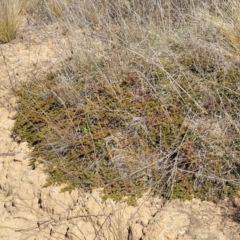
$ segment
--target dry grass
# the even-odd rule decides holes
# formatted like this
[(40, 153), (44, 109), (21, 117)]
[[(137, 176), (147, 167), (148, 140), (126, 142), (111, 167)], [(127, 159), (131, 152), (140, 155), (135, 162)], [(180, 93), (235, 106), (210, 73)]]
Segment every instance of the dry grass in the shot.
[[(168, 200), (173, 198), (190, 199), (194, 197), (216, 201), (225, 198), (234, 198), (239, 190), (240, 158), (239, 91), (239, 46), (237, 14), (238, 10), (237, 1), (179, 1), (147, 1), (145, 5), (141, 0), (123, 1), (83, 1), (71, 0), (58, 7), (58, 1), (26, 1), (21, 13), (32, 16), (41, 27), (43, 16), (47, 19), (43, 25), (59, 22), (65, 27), (69, 45), (58, 45), (59, 57), (63, 62), (60, 70), (53, 69), (47, 79), (35, 79), (15, 92), (19, 98), (19, 110), (14, 131), (33, 148), (31, 165), (43, 163), (49, 177), (47, 184), (64, 184), (66, 190), (77, 188), (89, 189), (105, 187), (103, 198), (110, 197), (117, 201), (125, 200), (130, 204), (135, 204), (135, 200), (144, 192), (151, 188), (151, 195), (156, 195)], [(85, 215), (96, 231), (95, 239), (126, 239), (126, 225), (124, 225), (122, 211), (117, 215), (107, 215), (100, 225), (90, 216)], [(239, 222), (239, 207), (233, 215), (234, 220)], [(8, 197), (13, 192), (6, 186), (2, 186)], [(68, 233), (70, 237), (81, 238), (81, 228), (78, 234)], [(61, 38), (55, 37), (54, 42), (61, 42)], [(131, 228), (127, 235), (131, 239)]]
[(235, 2), (228, 6), (228, 8), (224, 11), (226, 11), (224, 16), (222, 12), (217, 16), (210, 13), (206, 13), (206, 11), (204, 15), (205, 19), (217, 27), (222, 33), (225, 37), (227, 39), (239, 54), (240, 46), (240, 39), (239, 35), (240, 31), (240, 21), (239, 17), (240, 9), (239, 3)]
[[(49, 176), (48, 184), (68, 183), (68, 190), (79, 186), (88, 189), (105, 186), (105, 196), (119, 200), (128, 195), (135, 198), (151, 187), (153, 193), (167, 199), (174, 198), (188, 199), (195, 197), (217, 201), (222, 198), (235, 196), (239, 188), (240, 127), (239, 122), (239, 46), (237, 13), (239, 9), (238, 1), (186, 1), (142, 1), (138, 0), (126, 1), (80, 1), (70, 0), (60, 12), (62, 22), (68, 30), (70, 45), (65, 49), (72, 52), (72, 56), (62, 62), (62, 69), (55, 72), (44, 80), (33, 82), (17, 92), (21, 102), (15, 131), (34, 146), (33, 162), (40, 158), (44, 160)], [(55, 2), (51, 1), (47, 8), (56, 15)], [(85, 32), (85, 41), (81, 32)]]
[(4, 43), (6, 43), (10, 41), (15, 38), (20, 24), (20, 15), (22, 7), (21, 2), (20, 0), (1, 0), (0, 3), (0, 41)]
[(54, 17), (58, 17), (62, 16), (64, 11), (65, 5), (66, 3), (67, 5), (67, 1), (66, 0), (62, 1), (54, 0), (47, 0), (47, 1), (45, 0), (44, 2), (46, 6), (46, 8), (47, 8), (50, 15)]

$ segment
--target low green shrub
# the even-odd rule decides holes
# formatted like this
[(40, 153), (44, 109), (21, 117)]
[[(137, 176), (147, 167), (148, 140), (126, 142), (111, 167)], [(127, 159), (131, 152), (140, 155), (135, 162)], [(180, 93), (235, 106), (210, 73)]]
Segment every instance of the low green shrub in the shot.
[[(31, 165), (44, 163), (48, 178), (46, 186), (53, 184), (67, 184), (63, 190), (103, 188), (103, 198), (110, 197), (119, 201), (124, 199), (131, 203), (144, 192), (151, 189), (152, 194), (168, 199), (173, 198), (190, 199), (194, 197), (216, 201), (220, 199), (235, 197), (239, 189), (240, 159), (239, 145), (240, 141), (239, 108), (240, 103), (239, 92), (239, 57), (230, 39), (218, 29), (219, 26), (204, 18), (197, 19), (196, 12), (213, 11), (223, 11), (220, 5), (210, 8), (194, 9), (194, 4), (184, 8), (186, 2), (182, 0), (179, 9), (174, 10), (175, 1), (158, 9), (151, 5), (152, 12), (144, 18), (146, 9), (141, 9), (142, 5), (137, 0), (136, 4), (117, 9), (107, 2), (106, 6), (97, 1), (81, 1), (84, 6), (80, 19), (85, 21), (89, 31), (100, 38), (96, 48), (93, 43), (82, 48), (82, 40), (74, 35), (71, 48), (73, 56), (62, 63), (62, 69), (51, 74), (45, 79), (32, 81), (15, 92), (20, 102), (13, 132), (18, 135), (33, 148)], [(99, 11), (104, 15), (87, 9), (94, 10), (96, 6), (102, 6)], [(168, 10), (169, 15), (165, 16), (163, 10)], [(77, 26), (84, 27), (82, 23), (76, 22)], [(104, 50), (97, 51), (101, 44)], [(71, 25), (74, 15), (74, 10), (71, 16)], [(197, 6), (203, 6), (199, 1)], [(84, 9), (88, 12), (84, 16)], [(90, 21), (93, 16), (95, 21)], [(122, 13), (115, 15), (118, 11)]]
[[(24, 141), (28, 141), (33, 150), (32, 154), (33, 158), (32, 162), (44, 162), (49, 176), (46, 185), (67, 183), (65, 190), (81, 187), (85, 189), (104, 188), (105, 197), (111, 197), (118, 201), (127, 195), (131, 201), (146, 191), (151, 188), (155, 194), (168, 197), (188, 199), (195, 197), (214, 200), (236, 194), (236, 188), (233, 182), (238, 175), (237, 164), (239, 133), (234, 132), (234, 126), (226, 126), (225, 133), (211, 133), (214, 129), (214, 121), (222, 114), (221, 107), (229, 105), (231, 110), (237, 110), (229, 104), (234, 100), (236, 104), (236, 92), (233, 91), (235, 79), (225, 77), (221, 84), (204, 81), (212, 87), (211, 93), (218, 92), (212, 99), (203, 99), (201, 106), (195, 105), (196, 97), (205, 89), (199, 89), (200, 85), (185, 79), (179, 79), (177, 83), (186, 89), (179, 92), (173, 89), (165, 94), (152, 92), (150, 86), (142, 81), (141, 75), (136, 71), (130, 69), (122, 72), (121, 78), (109, 82), (99, 74), (86, 79), (81, 77), (78, 72), (74, 80), (67, 82), (61, 81), (61, 72), (51, 75), (46, 79), (40, 82), (33, 82), (22, 87), (17, 93), (20, 102), (14, 130)], [(159, 88), (172, 84), (166, 79), (158, 83)], [(102, 64), (101, 73), (108, 70)], [(199, 122), (199, 126), (193, 124), (194, 119)], [(230, 112), (233, 119), (236, 113)], [(155, 76), (149, 81), (156, 81)], [(235, 154), (228, 154), (231, 150)], [(223, 134), (219, 140), (219, 134)]]

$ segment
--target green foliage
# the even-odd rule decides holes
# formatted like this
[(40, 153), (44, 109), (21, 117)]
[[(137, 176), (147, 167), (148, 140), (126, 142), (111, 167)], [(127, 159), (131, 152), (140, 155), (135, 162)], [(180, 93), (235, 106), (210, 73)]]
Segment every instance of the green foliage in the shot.
[[(234, 185), (230, 185), (215, 178), (204, 179), (200, 168), (220, 178), (228, 168), (225, 155), (218, 157), (212, 148), (212, 144), (208, 144), (209, 139), (203, 139), (200, 131), (191, 129), (185, 122), (187, 116), (184, 103), (188, 97), (184, 92), (179, 96), (171, 94), (170, 104), (166, 104), (158, 95), (149, 94), (148, 88), (141, 87), (140, 80), (136, 72), (128, 71), (118, 83), (111, 84), (104, 80), (88, 79), (87, 84), (83, 78), (73, 82), (70, 89), (63, 95), (58, 77), (60, 73), (52, 74), (46, 79), (40, 83), (36, 82), (22, 86), (17, 92), (20, 104), (16, 118), (16, 123), (13, 131), (21, 136), (22, 140), (28, 141), (33, 150), (32, 155), (35, 160), (46, 162), (46, 171), (49, 176), (46, 186), (53, 184), (68, 184), (63, 190), (68, 190), (81, 187), (87, 189), (104, 188), (104, 198), (110, 197), (118, 201), (127, 196), (127, 201), (132, 204), (136, 198), (149, 188), (153, 189), (154, 194), (161, 195), (168, 197), (170, 192), (161, 191), (168, 180), (168, 186), (173, 185), (171, 197), (176, 198), (189, 199), (196, 197), (212, 200), (236, 194), (236, 189)], [(215, 146), (226, 148), (227, 143), (231, 147), (232, 141), (218, 142), (213, 135), (212, 140), (216, 142)], [(165, 156), (165, 168), (162, 168), (161, 163), (156, 157)], [(147, 164), (143, 162), (150, 156), (153, 156)], [(170, 152), (177, 148), (176, 156)], [(69, 95), (76, 99), (68, 99)], [(188, 104), (193, 104), (189, 98)], [(230, 175), (234, 177), (234, 172)]]
[[(240, 141), (239, 108), (239, 57), (232, 54), (229, 39), (223, 38), (215, 25), (200, 17), (191, 18), (193, 5), (181, 7), (181, 26), (177, 25), (177, 17), (169, 10), (169, 19), (154, 10), (152, 19), (142, 16), (141, 5), (135, 6), (142, 19), (130, 14), (132, 6), (127, 7), (124, 14), (110, 14), (108, 21), (103, 21), (92, 11), (87, 10), (86, 20), (94, 16), (98, 24), (94, 30), (101, 29), (100, 38), (110, 42), (104, 45), (104, 51), (97, 52), (95, 48), (80, 52), (74, 52), (72, 63), (66, 62), (62, 70), (50, 75), (46, 79), (32, 82), (23, 86), (16, 93), (19, 99), (19, 108), (16, 117), (16, 123), (13, 131), (32, 147), (32, 166), (42, 161), (48, 174), (47, 186), (52, 184), (65, 185), (63, 190), (103, 188), (104, 199), (110, 197), (118, 201), (125, 199), (132, 205), (135, 199), (150, 188), (153, 194), (167, 198), (189, 199), (196, 197), (207, 200), (217, 201), (226, 197), (233, 198), (239, 189), (240, 162), (239, 145)], [(77, 45), (70, 49), (86, 49)], [(117, 10), (121, 13), (121, 9), (110, 8), (111, 12)], [(87, 0), (84, 4), (92, 9)], [(91, 26), (96, 23), (89, 20)], [(107, 22), (107, 30), (103, 27)]]
[[(165, 109), (157, 99), (142, 93), (138, 100), (130, 93), (136, 88), (135, 84), (129, 84), (129, 79), (124, 79), (119, 85), (114, 87), (103, 81), (96, 83), (90, 83), (86, 89), (82, 89), (82, 83), (75, 83), (74, 90), (80, 93), (78, 101), (82, 102), (82, 107), (72, 106), (65, 107), (56, 96), (58, 84), (57, 77), (50, 76), (42, 84), (34, 83), (22, 87), (17, 93), (21, 103), (16, 118), (16, 123), (14, 131), (21, 136), (24, 141), (28, 141), (34, 149), (32, 154), (34, 158), (41, 158), (48, 162), (47, 169), (50, 176), (46, 185), (68, 183), (70, 186), (91, 188), (108, 186), (105, 189), (106, 196), (112, 197), (119, 200), (124, 196), (133, 195), (133, 197), (139, 196), (142, 191), (147, 189), (149, 185), (144, 186), (138, 179), (121, 179), (121, 175), (115, 165), (112, 163), (110, 150), (106, 147), (106, 139), (120, 132), (125, 135), (125, 139), (120, 141), (121, 149), (127, 149), (129, 145), (137, 154), (141, 155), (153, 152), (160, 144), (166, 149), (174, 142), (177, 137), (175, 133), (180, 131), (183, 120), (183, 117), (180, 112), (173, 108)], [(130, 174), (129, 170), (139, 165), (137, 158), (133, 163), (129, 162), (125, 170), (126, 174)], [(86, 93), (88, 93), (88, 99), (86, 99)], [(70, 136), (65, 136), (67, 132)], [(134, 187), (135, 191), (131, 191)]]

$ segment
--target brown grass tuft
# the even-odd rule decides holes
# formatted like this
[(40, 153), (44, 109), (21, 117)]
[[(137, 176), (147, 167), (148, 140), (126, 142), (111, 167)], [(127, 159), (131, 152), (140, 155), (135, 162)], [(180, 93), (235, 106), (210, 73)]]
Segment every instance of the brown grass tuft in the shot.
[(20, 24), (21, 3), (21, 1), (17, 0), (0, 0), (0, 40), (1, 42), (6, 43), (10, 41), (15, 38)]

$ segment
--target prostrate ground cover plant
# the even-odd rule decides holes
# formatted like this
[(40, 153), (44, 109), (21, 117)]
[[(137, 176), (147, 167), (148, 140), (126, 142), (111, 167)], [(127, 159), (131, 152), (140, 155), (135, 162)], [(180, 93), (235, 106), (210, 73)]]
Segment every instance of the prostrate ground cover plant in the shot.
[[(131, 202), (149, 189), (154, 194), (168, 199), (173, 198), (190, 199), (194, 197), (216, 201), (228, 197), (235, 197), (239, 190), (240, 158), (239, 89), (240, 71), (239, 67), (238, 36), (235, 32), (238, 21), (239, 5), (237, 1), (185, 1), (140, 1), (136, 0), (126, 1), (73, 1), (64, 6), (62, 18), (72, 35), (71, 50), (73, 54), (71, 58), (62, 62), (62, 68), (53, 72), (45, 79), (31, 81), (16, 91), (19, 101), (19, 106), (13, 133), (17, 134), (33, 148), (32, 163), (33, 167), (40, 162), (44, 164), (49, 177), (46, 184), (68, 184), (63, 190), (103, 188), (104, 196), (119, 200), (126, 199)], [(82, 39), (75, 32), (80, 29), (88, 32), (99, 47), (89, 43), (84, 45)], [(233, 26), (226, 34), (225, 26)]]

